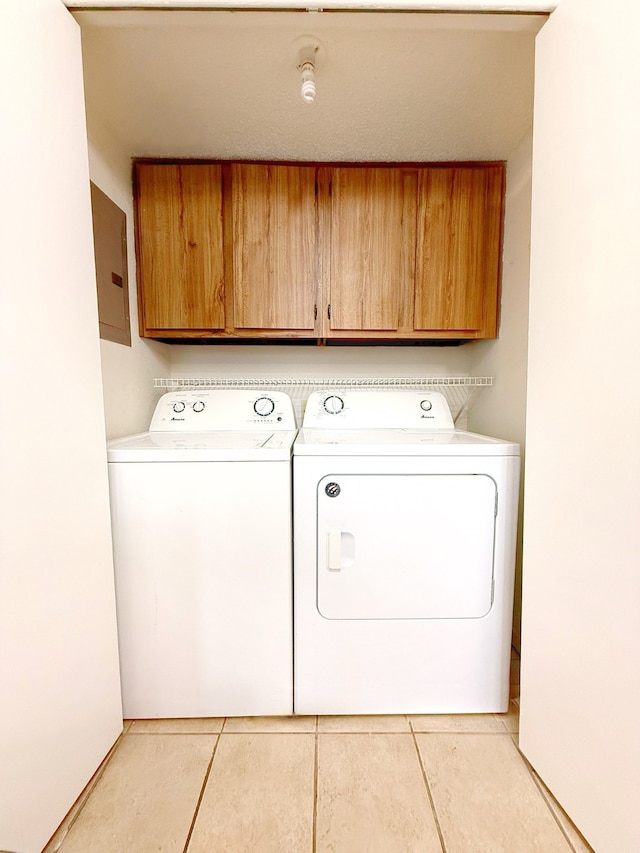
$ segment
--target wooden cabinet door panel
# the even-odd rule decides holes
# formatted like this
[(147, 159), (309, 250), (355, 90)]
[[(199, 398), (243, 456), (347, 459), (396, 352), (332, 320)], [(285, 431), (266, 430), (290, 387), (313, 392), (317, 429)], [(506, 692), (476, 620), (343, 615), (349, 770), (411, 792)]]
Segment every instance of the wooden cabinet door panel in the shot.
[(330, 330), (381, 331), (395, 331), (407, 325), (405, 290), (413, 287), (415, 256), (415, 191), (416, 173), (399, 168), (371, 167), (338, 167), (333, 170), (331, 184), (331, 221), (329, 275)]
[(502, 165), (471, 167), (439, 167), (422, 169), (419, 177), (415, 308), (414, 329), (419, 330), (458, 330), (477, 333), (478, 337), (491, 337), (496, 335), (498, 281), (500, 270), (500, 254), (504, 169)]
[(317, 241), (316, 168), (308, 166), (232, 164), (233, 265), (234, 269), (234, 326), (239, 329), (274, 330), (307, 330), (312, 334), (315, 325), (317, 279), (316, 267)]
[(137, 182), (137, 211), (139, 280), (141, 285), (141, 326), (146, 330), (206, 329), (219, 330), (225, 327), (221, 165), (193, 164), (184, 165), (139, 163), (136, 170)]

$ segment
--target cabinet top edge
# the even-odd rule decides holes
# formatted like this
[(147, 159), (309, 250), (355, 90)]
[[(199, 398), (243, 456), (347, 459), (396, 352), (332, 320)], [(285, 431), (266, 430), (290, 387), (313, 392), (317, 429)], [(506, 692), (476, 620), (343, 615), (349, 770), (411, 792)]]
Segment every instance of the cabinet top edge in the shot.
[(506, 166), (506, 160), (422, 161), (321, 161), (287, 160), (261, 160), (190, 158), (163, 158), (141, 157), (131, 159), (135, 168), (139, 165), (229, 165), (296, 166), (318, 168), (361, 168), (365, 167), (380, 168), (418, 168), (487, 167)]

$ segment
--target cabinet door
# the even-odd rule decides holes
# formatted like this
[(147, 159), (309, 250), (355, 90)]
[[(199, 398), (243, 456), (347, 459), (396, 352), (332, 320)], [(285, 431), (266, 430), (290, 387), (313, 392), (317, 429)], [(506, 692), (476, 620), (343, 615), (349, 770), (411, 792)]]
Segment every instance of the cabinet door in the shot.
[(351, 337), (358, 336), (357, 332), (397, 332), (403, 329), (411, 329), (411, 295), (413, 288), (415, 260), (415, 224), (416, 170), (380, 167), (338, 167), (331, 171), (330, 257), (326, 261), (329, 268), (328, 324), (330, 333), (343, 331), (356, 332)]
[(414, 329), (424, 331), (458, 331), (467, 337), (495, 337), (497, 332), (497, 314), (503, 199), (504, 166), (498, 165), (431, 167), (420, 170), (418, 193), (418, 222)]
[(232, 228), (234, 283), (234, 327), (238, 330), (277, 330), (305, 332), (307, 336), (312, 336), (316, 323), (316, 302), (317, 276), (316, 272), (317, 238), (316, 171), (314, 166), (295, 166), (244, 164), (232, 164)]
[(139, 163), (136, 169), (136, 201), (140, 319), (140, 329), (143, 336), (160, 336), (157, 332), (221, 330), (225, 327), (221, 165), (211, 164), (155, 164)]

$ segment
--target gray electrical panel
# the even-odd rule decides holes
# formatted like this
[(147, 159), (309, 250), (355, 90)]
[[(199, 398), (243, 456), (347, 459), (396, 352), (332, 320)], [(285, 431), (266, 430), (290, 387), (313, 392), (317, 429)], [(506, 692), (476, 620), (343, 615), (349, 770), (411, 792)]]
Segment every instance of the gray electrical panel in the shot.
[(100, 338), (131, 346), (127, 265), (126, 214), (103, 192), (91, 181), (91, 199), (93, 215), (93, 226), (98, 302)]

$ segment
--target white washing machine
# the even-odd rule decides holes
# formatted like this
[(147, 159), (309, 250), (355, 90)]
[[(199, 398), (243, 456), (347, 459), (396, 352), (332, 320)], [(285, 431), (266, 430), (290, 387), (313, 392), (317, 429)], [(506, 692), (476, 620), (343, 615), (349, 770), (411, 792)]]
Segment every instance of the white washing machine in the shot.
[(349, 390), (311, 394), (294, 450), (294, 707), (297, 714), (481, 713), (508, 710), (519, 461), (519, 445), (455, 429), (444, 396), (433, 392)]
[(148, 432), (108, 442), (108, 455), (124, 717), (141, 718), (292, 714), (292, 652), (291, 453), (296, 431), (292, 404), (287, 394), (254, 390), (184, 390), (166, 394), (159, 400)]

